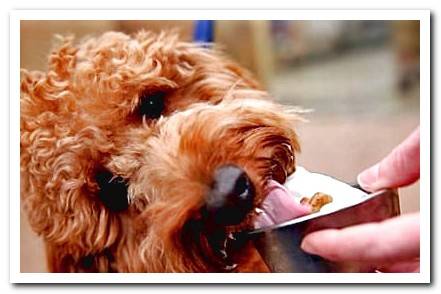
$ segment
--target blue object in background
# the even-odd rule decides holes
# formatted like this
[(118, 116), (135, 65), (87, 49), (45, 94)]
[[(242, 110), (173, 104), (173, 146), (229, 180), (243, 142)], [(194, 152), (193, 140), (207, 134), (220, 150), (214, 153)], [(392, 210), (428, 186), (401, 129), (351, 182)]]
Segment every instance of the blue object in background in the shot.
[(201, 43), (210, 43), (214, 41), (214, 20), (196, 20), (194, 24), (193, 39), (194, 42)]

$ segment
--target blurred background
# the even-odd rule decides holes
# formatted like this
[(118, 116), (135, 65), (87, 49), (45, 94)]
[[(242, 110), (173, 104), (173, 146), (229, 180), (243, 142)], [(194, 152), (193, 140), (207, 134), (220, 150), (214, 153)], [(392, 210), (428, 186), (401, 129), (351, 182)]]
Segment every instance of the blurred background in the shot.
[[(328, 174), (349, 183), (354, 183), (359, 172), (380, 160), (419, 125), (419, 21), (278, 21), (216, 21), (214, 25), (214, 41), (229, 55), (239, 63), (251, 70), (273, 95), (276, 101), (289, 105), (297, 105), (314, 110), (305, 117), (310, 121), (297, 126), (303, 152), (298, 156), (298, 164), (310, 170)], [(192, 41), (194, 21), (21, 21), (21, 67), (33, 70), (45, 70), (47, 57), (50, 51), (54, 34), (73, 34), (79, 38), (112, 30), (131, 33), (141, 29), (157, 31), (178, 28), (184, 40)], [(21, 222), (21, 272), (46, 272), (43, 243), (30, 229), (27, 221), (22, 213)], [(400, 189), (401, 207), (403, 212), (419, 211), (419, 183)]]

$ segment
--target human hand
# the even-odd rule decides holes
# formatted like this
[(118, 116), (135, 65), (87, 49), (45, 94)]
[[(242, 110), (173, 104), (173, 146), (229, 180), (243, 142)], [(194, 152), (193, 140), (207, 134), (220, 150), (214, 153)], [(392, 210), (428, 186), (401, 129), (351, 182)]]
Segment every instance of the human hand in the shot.
[[(419, 212), (400, 216), (377, 223), (370, 223), (339, 229), (330, 229), (314, 232), (306, 236), (302, 242), (302, 249), (309, 253), (319, 255), (329, 260), (336, 261), (352, 261), (361, 263), (384, 272), (419, 272)], [(394, 149), (391, 153), (378, 163), (364, 171), (358, 177), (358, 181), (363, 190), (374, 191), (384, 188), (395, 188), (409, 185), (419, 179), (420, 169), (419, 155), (420, 151), (419, 126), (409, 137)]]

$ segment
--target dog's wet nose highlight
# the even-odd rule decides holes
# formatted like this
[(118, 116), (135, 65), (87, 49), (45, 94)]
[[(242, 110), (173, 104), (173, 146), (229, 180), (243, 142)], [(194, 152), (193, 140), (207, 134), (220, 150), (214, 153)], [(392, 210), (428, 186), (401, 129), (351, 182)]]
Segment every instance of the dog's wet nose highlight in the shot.
[(213, 182), (209, 191), (206, 197), (206, 216), (210, 222), (212, 222), (217, 225), (232, 225), (239, 224), (245, 217), (252, 208), (255, 195), (255, 190), (253, 184), (244, 170), (237, 166), (233, 165), (225, 165), (216, 169), (213, 175)]

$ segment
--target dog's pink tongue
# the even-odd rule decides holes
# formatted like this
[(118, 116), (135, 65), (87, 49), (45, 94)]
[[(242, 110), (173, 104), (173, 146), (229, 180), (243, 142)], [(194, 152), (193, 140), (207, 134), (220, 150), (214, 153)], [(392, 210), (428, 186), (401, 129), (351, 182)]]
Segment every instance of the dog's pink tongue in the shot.
[(307, 205), (302, 205), (296, 201), (294, 195), (282, 185), (272, 179), (267, 187), (269, 192), (261, 207), (263, 211), (258, 216), (255, 222), (255, 228), (261, 228), (281, 223), (310, 213), (312, 209)]

